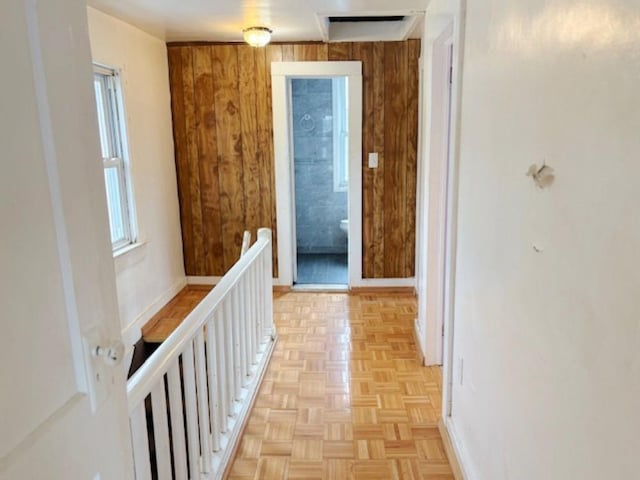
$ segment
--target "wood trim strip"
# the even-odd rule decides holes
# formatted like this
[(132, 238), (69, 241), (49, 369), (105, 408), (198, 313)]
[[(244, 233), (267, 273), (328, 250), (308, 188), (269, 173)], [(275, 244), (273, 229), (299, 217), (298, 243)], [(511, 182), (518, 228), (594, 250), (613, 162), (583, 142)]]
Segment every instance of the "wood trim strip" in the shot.
[(288, 286), (280, 285), (274, 285), (273, 288), (273, 292), (282, 294), (284, 293), (288, 293), (292, 291), (292, 287)]
[(271, 66), (272, 62), (284, 61), (284, 47), (276, 46), (268, 46), (266, 52), (266, 83), (265, 88), (266, 106), (268, 114), (263, 119), (267, 129), (268, 135), (268, 157), (270, 160), (268, 164), (270, 179), (269, 188), (264, 190), (263, 198), (269, 196), (271, 197), (271, 218), (272, 240), (272, 254), (273, 276), (278, 277), (278, 256), (277, 258), (278, 245), (275, 192), (275, 157), (273, 139), (272, 94), (271, 96), (272, 89)]
[(365, 294), (374, 293), (378, 294), (382, 293), (389, 294), (406, 295), (415, 296), (415, 289), (413, 286), (403, 287), (381, 287), (367, 286), (365, 287), (353, 287), (349, 290), (351, 294)]
[(237, 47), (227, 45), (218, 47), (212, 50), (213, 57), (213, 71), (215, 91), (214, 97), (216, 114), (216, 128), (218, 143), (220, 203), (224, 265), (225, 271), (231, 268), (239, 257), (245, 222), (245, 210), (243, 188), (243, 176), (240, 111), (239, 102)]
[(419, 71), (420, 41), (411, 39), (408, 43), (407, 94), (407, 133), (406, 144), (407, 148), (406, 169), (406, 205), (404, 238), (406, 243), (405, 252), (405, 275), (412, 275), (415, 270), (416, 246), (416, 219), (417, 205), (416, 201), (417, 179), (419, 101)]
[(171, 90), (172, 125), (175, 150), (175, 162), (178, 186), (178, 196), (179, 200), (184, 263), (186, 272), (195, 272), (195, 252), (193, 248), (193, 231), (189, 191), (189, 174), (186, 143), (186, 130), (184, 114), (184, 88), (182, 80), (182, 48), (169, 48), (168, 56)]
[(348, 42), (340, 42), (338, 43), (330, 43), (328, 46), (328, 60), (333, 61), (347, 61), (352, 59), (352, 44)]
[[(244, 42), (234, 42), (212, 41), (171, 41), (166, 43), (167, 47), (183, 47), (206, 46), (225, 46), (229, 45), (234, 46), (239, 46), (248, 45)], [(290, 45), (327, 45), (324, 41), (306, 41), (284, 42), (270, 42), (269, 45), (283, 46)]]
[(261, 172), (258, 153), (257, 102), (257, 92), (256, 63), (254, 53), (258, 49), (245, 45), (237, 47), (238, 59), (239, 83), (239, 109), (241, 128), (241, 146), (243, 170), (243, 188), (245, 207), (245, 222), (244, 229), (250, 231), (253, 239), (257, 238), (257, 229), (262, 226), (260, 203), (253, 200), (260, 198), (261, 186)]
[(378, 153), (378, 167), (373, 173), (373, 248), (372, 257), (369, 261), (373, 262), (373, 278), (384, 278), (385, 226), (385, 204), (384, 200), (385, 188), (385, 171), (386, 167), (384, 127), (385, 121), (385, 108), (384, 104), (385, 92), (384, 57), (385, 59), (384, 43), (375, 43), (373, 49), (373, 151)]
[(384, 214), (385, 236), (384, 259), (384, 276), (388, 278), (398, 278), (404, 276), (404, 248), (405, 198), (406, 174), (405, 170), (406, 148), (406, 117), (405, 113), (406, 99), (406, 58), (405, 45), (397, 42), (386, 42), (384, 46), (385, 50), (384, 68), (385, 72), (385, 88), (394, 94), (385, 95), (384, 102), (385, 121), (384, 126), (385, 167), (384, 176), (385, 189), (384, 194)]
[(362, 61), (363, 87), (363, 134), (362, 169), (363, 174), (362, 205), (363, 210), (362, 217), (362, 226), (363, 230), (362, 241), (363, 245), (362, 264), (362, 272), (363, 278), (374, 278), (374, 247), (376, 239), (374, 233), (374, 175), (375, 169), (368, 168), (368, 154), (374, 152), (374, 99), (373, 78), (374, 74), (373, 63), (373, 44), (368, 44), (358, 44), (353, 46), (354, 59)]
[(193, 235), (191, 247), (195, 258), (194, 267), (196, 275), (202, 275), (206, 272), (203, 260), (204, 256), (203, 221), (202, 216), (200, 174), (197, 139), (196, 106), (193, 65), (193, 49), (181, 49), (182, 55), (182, 80), (184, 88), (184, 112), (186, 136), (186, 147), (185, 152), (188, 166), (189, 190)]
[(219, 201), (217, 140), (216, 135), (216, 113), (214, 107), (214, 90), (212, 70), (211, 48), (207, 46), (202, 46), (193, 48), (194, 91), (196, 122), (200, 191), (203, 231), (203, 254), (201, 272), (224, 271), (223, 259), (218, 253), (222, 248), (221, 215)]

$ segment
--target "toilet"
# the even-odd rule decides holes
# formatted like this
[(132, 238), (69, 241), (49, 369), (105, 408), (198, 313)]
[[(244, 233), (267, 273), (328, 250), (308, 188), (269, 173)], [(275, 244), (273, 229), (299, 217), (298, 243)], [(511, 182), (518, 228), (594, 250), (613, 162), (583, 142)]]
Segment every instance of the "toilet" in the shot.
[(340, 221), (340, 229), (346, 234), (348, 233), (348, 229), (349, 223), (348, 219), (344, 219)]

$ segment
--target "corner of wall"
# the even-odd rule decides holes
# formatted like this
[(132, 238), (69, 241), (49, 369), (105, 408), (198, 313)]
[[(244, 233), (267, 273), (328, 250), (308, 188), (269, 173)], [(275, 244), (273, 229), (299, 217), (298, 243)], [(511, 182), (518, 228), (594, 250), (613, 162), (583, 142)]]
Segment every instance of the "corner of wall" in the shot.
[(123, 339), (128, 346), (140, 338), (142, 326), (186, 284), (182, 252), (182, 242), (173, 143), (168, 70), (167, 48), (164, 41), (134, 26), (95, 9), (87, 8), (89, 33), (93, 61), (120, 69), (123, 81), (122, 90), (126, 120), (128, 164), (131, 178), (139, 235), (145, 245), (116, 259), (116, 277)]

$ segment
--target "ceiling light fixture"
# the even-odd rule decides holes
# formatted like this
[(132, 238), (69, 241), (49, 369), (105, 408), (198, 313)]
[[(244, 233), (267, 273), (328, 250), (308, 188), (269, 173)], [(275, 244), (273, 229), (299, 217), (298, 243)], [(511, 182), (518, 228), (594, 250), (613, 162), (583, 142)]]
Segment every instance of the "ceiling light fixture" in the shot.
[(272, 30), (266, 27), (258, 26), (253, 26), (255, 27), (250, 27), (243, 30), (244, 39), (246, 43), (253, 47), (263, 47), (269, 43), (271, 38)]

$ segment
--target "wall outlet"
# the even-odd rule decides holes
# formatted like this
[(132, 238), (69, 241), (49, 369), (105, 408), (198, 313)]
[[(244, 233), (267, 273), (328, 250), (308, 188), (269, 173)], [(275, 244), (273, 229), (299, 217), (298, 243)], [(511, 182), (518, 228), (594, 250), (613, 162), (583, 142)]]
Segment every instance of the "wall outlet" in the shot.
[(368, 160), (368, 164), (369, 168), (378, 168), (378, 153), (376, 152), (372, 152), (374, 153), (369, 153)]

